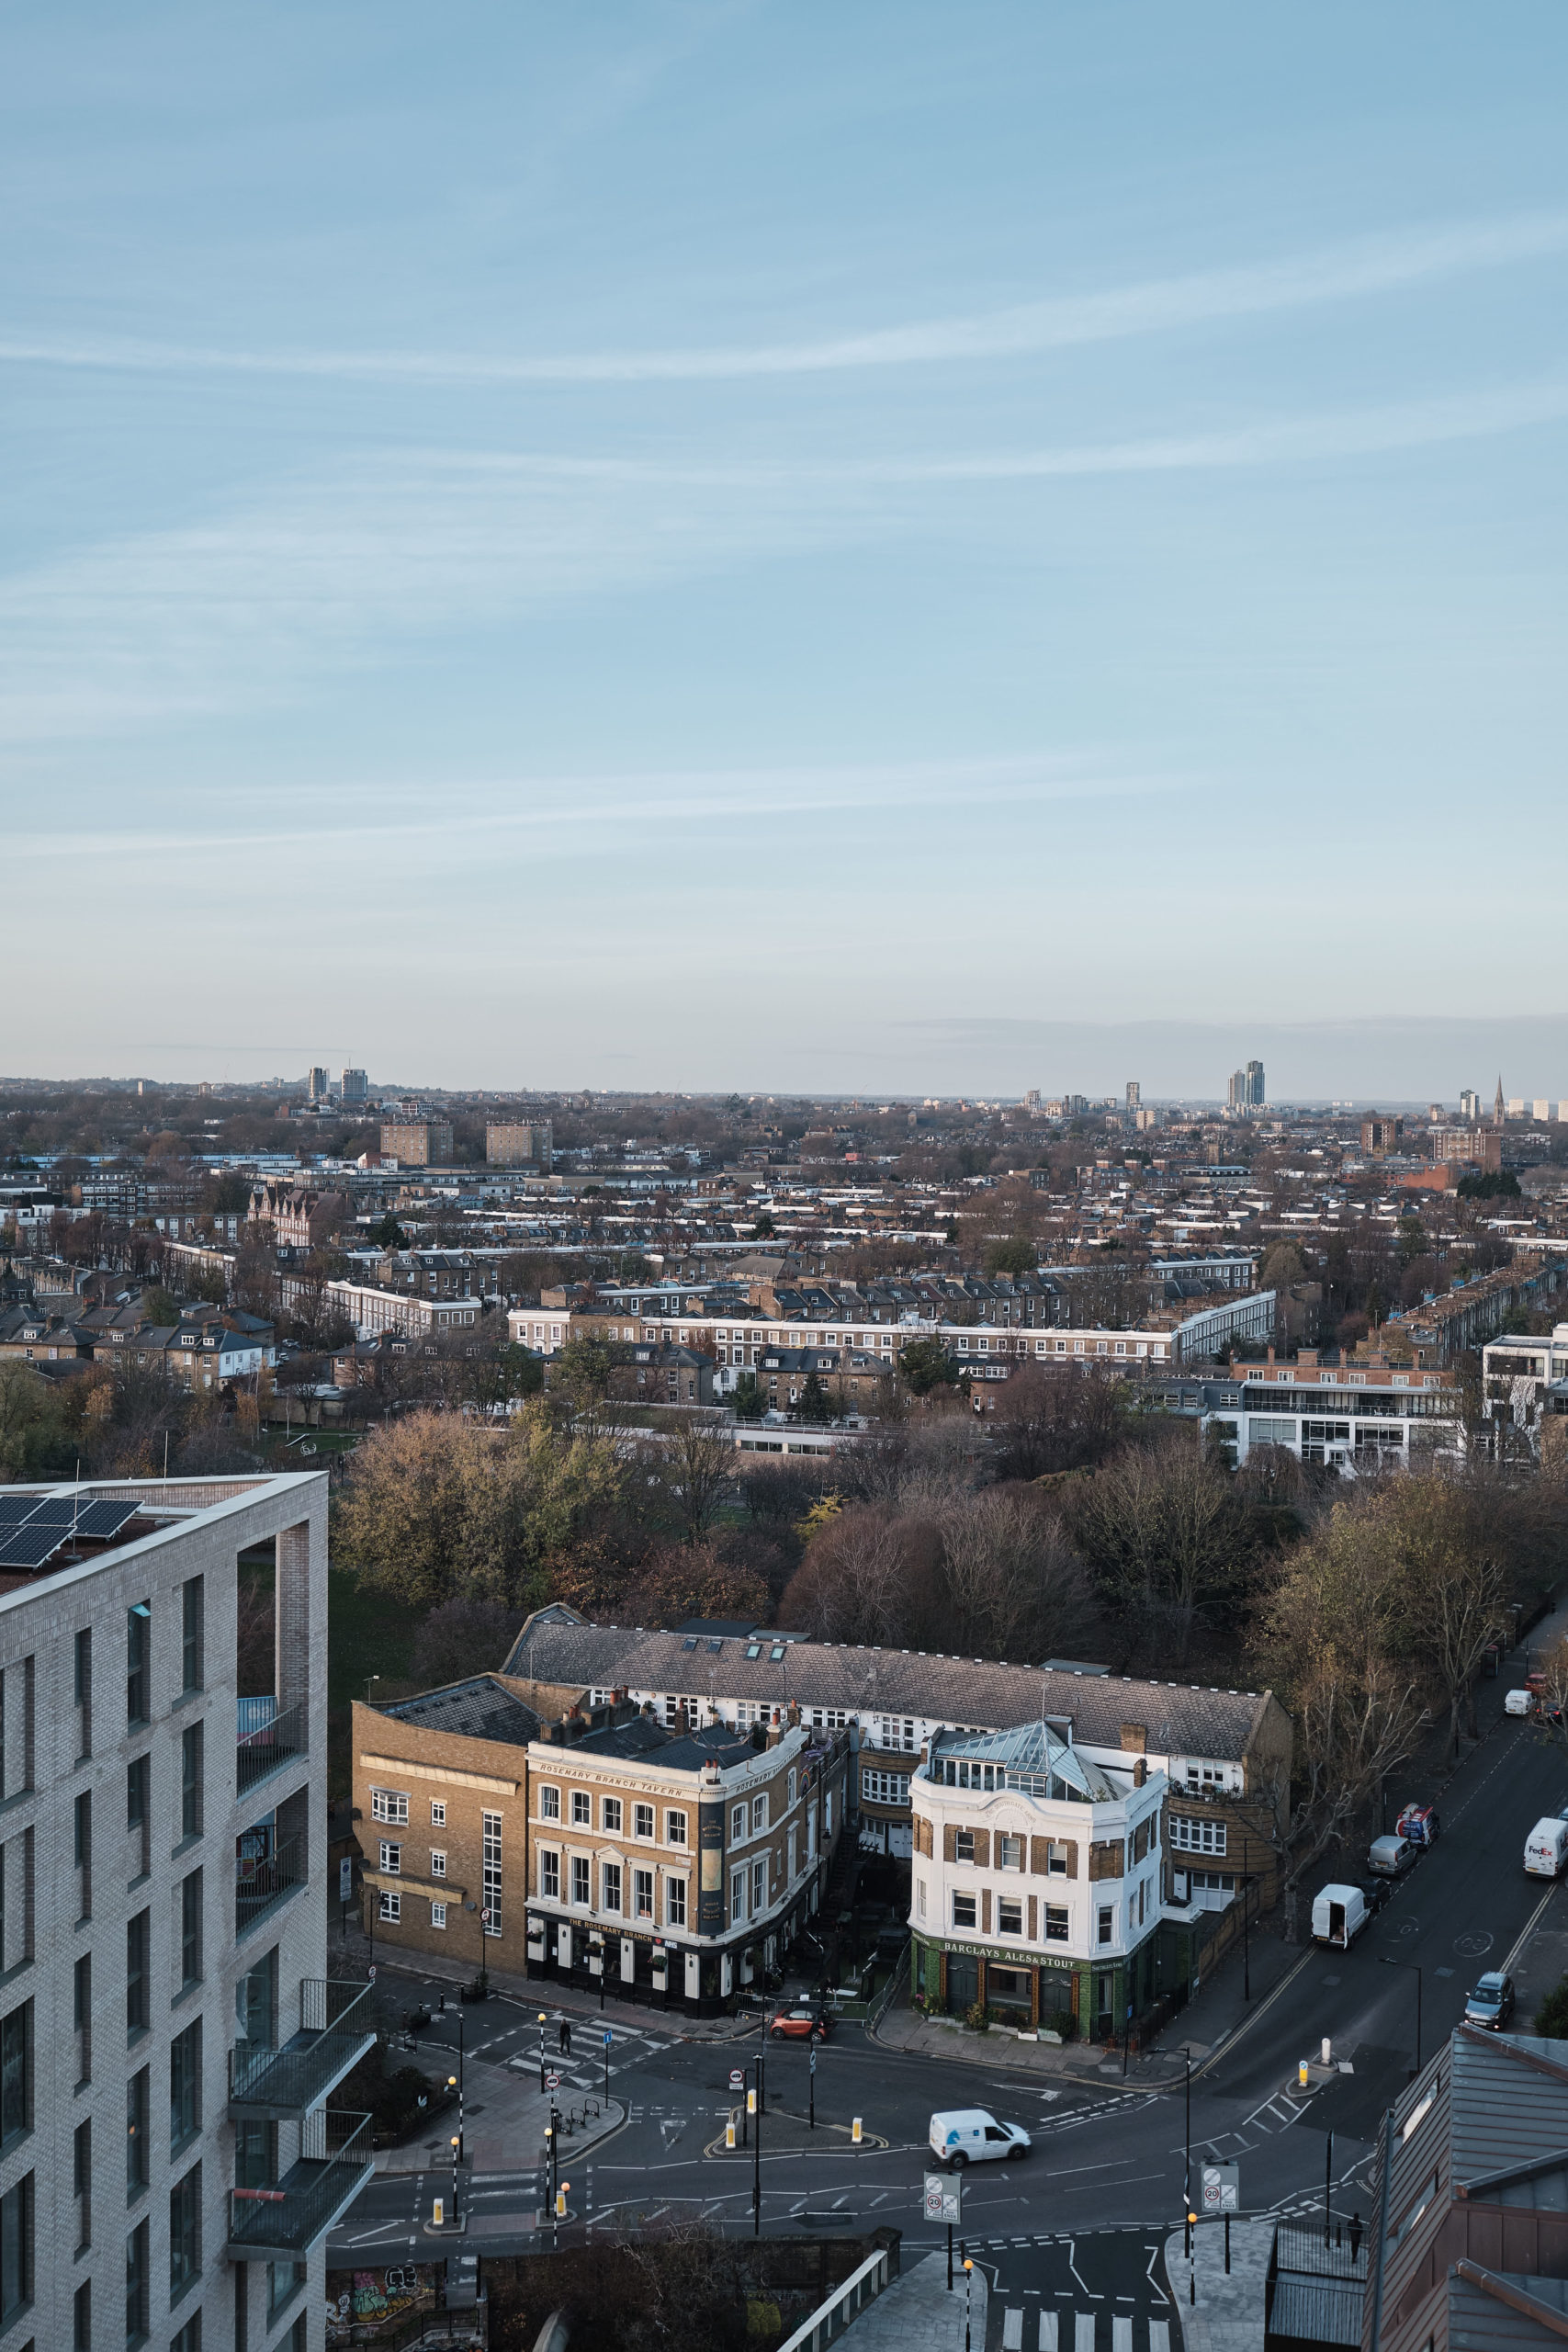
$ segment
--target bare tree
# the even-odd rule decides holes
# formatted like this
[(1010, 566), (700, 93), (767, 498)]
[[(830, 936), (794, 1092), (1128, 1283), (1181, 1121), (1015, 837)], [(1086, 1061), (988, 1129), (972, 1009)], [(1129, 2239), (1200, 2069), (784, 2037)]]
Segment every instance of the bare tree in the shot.
[(669, 1489), (677, 1509), (685, 1542), (697, 1543), (714, 1524), (721, 1502), (735, 1482), (737, 1455), (728, 1427), (698, 1410), (681, 1410), (665, 1415), (659, 1425), (666, 1438)]

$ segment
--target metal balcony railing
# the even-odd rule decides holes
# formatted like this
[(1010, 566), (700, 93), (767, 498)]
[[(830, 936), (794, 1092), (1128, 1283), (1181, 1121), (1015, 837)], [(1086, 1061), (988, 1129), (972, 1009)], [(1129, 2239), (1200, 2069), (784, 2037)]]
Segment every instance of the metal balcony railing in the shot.
[(307, 2116), (301, 2127), (301, 2155), (274, 2185), (231, 2189), (227, 2259), (302, 2259), (346, 2210), (373, 2170), (370, 2116), (320, 2109)]
[(276, 1841), (265, 1854), (240, 1856), (235, 1864), (236, 1934), (242, 1937), (306, 1881), (306, 1856), (302, 1838), (293, 1835)]
[(259, 1702), (241, 1701), (236, 1743), (236, 1792), (242, 1796), (307, 1750), (308, 1740), (305, 1710), (299, 1704), (259, 1722), (249, 1722), (246, 1717), (259, 1708)]
[(229, 2102), (232, 2112), (278, 2119), (302, 2116), (321, 2103), (376, 2041), (369, 1985), (359, 1983), (308, 1979), (299, 1984), (299, 2030), (278, 2046), (247, 2040), (231, 2045), (229, 2054)]

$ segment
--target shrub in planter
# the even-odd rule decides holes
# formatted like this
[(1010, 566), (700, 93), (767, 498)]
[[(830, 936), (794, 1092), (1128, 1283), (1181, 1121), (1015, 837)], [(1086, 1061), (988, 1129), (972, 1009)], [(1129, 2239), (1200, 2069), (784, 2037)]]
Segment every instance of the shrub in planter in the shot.
[(977, 2002), (968, 2007), (965, 2014), (965, 2023), (977, 2031), (984, 2032), (989, 2030), (990, 2020), (988, 2009), (983, 2005)]
[(1070, 2009), (1058, 2009), (1042, 2020), (1049, 2029), (1058, 2034), (1064, 2042), (1072, 2039), (1074, 2032), (1074, 2018)]

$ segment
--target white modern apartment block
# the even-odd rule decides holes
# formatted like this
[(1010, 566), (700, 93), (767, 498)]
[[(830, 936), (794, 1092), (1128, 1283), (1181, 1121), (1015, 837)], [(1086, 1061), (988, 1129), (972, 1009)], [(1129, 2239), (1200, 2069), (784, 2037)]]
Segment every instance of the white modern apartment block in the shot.
[[(326, 1982), (325, 1817), (326, 1479), (321, 1474), (0, 1488), (0, 2347), (14, 2352), (150, 2346), (175, 2352), (320, 2352), (324, 2343), (325, 2234), (370, 2175), (368, 2119), (328, 2112), (326, 2098), (371, 2044), (367, 1988)], [(241, 1695), (236, 1642), (242, 1575), (272, 1584), (276, 1634), (271, 1690)]]

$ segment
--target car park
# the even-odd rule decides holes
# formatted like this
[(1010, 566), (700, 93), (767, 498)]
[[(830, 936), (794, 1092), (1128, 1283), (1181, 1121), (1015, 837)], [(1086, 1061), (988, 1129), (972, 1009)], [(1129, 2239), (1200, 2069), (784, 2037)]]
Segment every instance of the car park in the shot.
[(775, 2011), (769, 2021), (770, 2038), (785, 2038), (826, 2040), (831, 2029), (826, 2013), (807, 2004), (795, 2004)]
[(929, 2123), (929, 2142), (935, 2158), (955, 2171), (973, 2162), (1021, 2159), (1030, 2152), (1032, 2142), (1029, 2133), (1018, 2125), (1001, 2123), (986, 2109), (973, 2109), (933, 2113)]
[(1465, 2002), (1464, 2021), (1468, 2024), (1496, 2030), (1502, 2030), (1512, 2018), (1515, 2006), (1515, 1992), (1511, 1977), (1501, 1972), (1490, 1972), (1482, 1975)]

